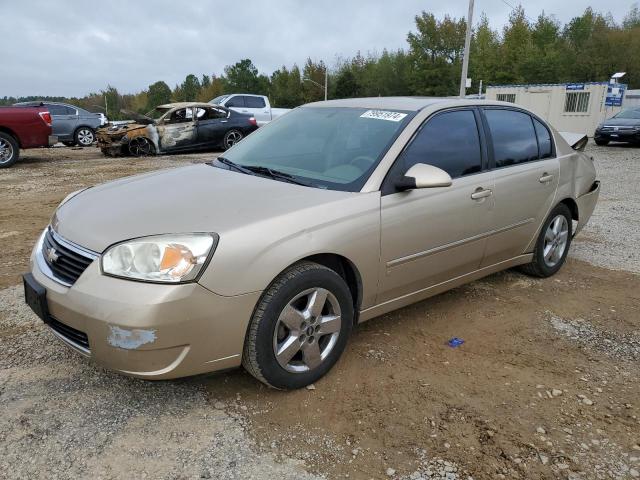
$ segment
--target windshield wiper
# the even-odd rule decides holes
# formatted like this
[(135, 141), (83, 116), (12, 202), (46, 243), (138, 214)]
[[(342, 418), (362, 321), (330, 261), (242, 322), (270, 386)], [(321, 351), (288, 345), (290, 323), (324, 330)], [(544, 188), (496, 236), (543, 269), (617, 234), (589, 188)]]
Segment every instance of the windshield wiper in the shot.
[(259, 175), (264, 175), (274, 179), (286, 181), (292, 183), (303, 186), (314, 186), (314, 185), (299, 180), (292, 175), (276, 170), (267, 167), (261, 166), (246, 166), (242, 168)]
[(208, 163), (214, 167), (214, 161), (218, 160), (217, 161), (239, 172), (251, 175), (254, 175), (254, 172), (244, 167), (233, 162), (225, 157), (220, 156)]
[(237, 164), (225, 157), (220, 156), (207, 164), (214, 166), (214, 161), (217, 161), (239, 172), (251, 175), (266, 176), (273, 179), (280, 180), (303, 186), (313, 186), (315, 185), (298, 180), (292, 175), (263, 166), (245, 166)]

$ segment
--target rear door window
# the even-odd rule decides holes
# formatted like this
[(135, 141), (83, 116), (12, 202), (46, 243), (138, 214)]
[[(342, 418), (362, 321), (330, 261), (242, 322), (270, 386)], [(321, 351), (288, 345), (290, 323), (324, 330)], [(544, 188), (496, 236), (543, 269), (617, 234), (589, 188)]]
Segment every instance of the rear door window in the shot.
[(240, 95), (236, 95), (229, 100), (227, 101), (226, 106), (229, 107), (242, 108), (246, 107), (245, 101), (245, 97)]
[(485, 114), (491, 135), (496, 169), (527, 162), (538, 159), (538, 144), (536, 134), (531, 116), (525, 113), (518, 111), (499, 109), (486, 109)]
[(262, 97), (246, 96), (245, 99), (246, 107), (251, 108), (263, 108), (266, 106), (265, 101)]
[(442, 113), (428, 120), (419, 131), (402, 155), (400, 161), (404, 163), (403, 168), (404, 172), (417, 163), (429, 164), (441, 168), (454, 178), (476, 173), (482, 171), (482, 156), (478, 128), (474, 112), (470, 110), (462, 110)]

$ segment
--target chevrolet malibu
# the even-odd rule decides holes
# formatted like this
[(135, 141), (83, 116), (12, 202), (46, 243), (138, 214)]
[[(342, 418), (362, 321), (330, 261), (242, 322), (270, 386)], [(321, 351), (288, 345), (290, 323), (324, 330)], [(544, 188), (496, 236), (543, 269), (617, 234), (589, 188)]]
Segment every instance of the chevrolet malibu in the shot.
[(506, 103), (471, 100), (401, 98), (372, 98), (330, 101), (302, 106), (260, 129), (210, 163), (130, 177), (71, 194), (60, 204), (31, 254), (31, 272), (24, 276), (25, 300), (61, 341), (104, 367), (144, 379), (166, 379), (243, 366), (260, 381), (279, 389), (300, 388), (317, 380), (330, 370), (342, 353), (356, 324), (501, 270), (516, 267), (540, 278), (553, 275), (563, 266), (573, 237), (590, 218), (600, 192), (592, 159), (531, 112)]

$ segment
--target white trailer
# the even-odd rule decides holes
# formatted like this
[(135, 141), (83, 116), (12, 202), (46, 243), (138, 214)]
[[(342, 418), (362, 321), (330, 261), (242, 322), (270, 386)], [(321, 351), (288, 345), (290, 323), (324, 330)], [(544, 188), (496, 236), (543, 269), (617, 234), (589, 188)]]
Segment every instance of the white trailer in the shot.
[(545, 84), (488, 86), (486, 92), (486, 99), (504, 101), (520, 105), (531, 110), (560, 131), (585, 134), (592, 137), (598, 124), (621, 110), (624, 100), (626, 85), (622, 84), (613, 85), (607, 82), (588, 82), (582, 83)]

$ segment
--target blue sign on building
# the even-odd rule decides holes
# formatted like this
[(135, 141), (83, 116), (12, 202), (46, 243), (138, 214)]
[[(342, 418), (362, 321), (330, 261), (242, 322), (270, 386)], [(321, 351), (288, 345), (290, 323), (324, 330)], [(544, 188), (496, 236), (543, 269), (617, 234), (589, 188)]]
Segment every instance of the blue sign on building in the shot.
[(608, 87), (605, 103), (606, 106), (611, 106), (618, 107), (622, 106), (623, 99), (626, 87), (626, 85), (622, 84), (610, 84)]
[(584, 90), (585, 88), (585, 84), (577, 84), (573, 83), (575, 84), (566, 84), (566, 89), (567, 91), (574, 90)]

